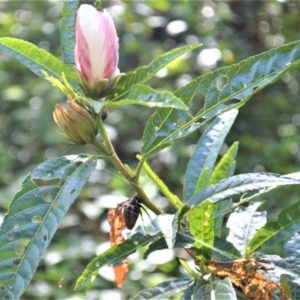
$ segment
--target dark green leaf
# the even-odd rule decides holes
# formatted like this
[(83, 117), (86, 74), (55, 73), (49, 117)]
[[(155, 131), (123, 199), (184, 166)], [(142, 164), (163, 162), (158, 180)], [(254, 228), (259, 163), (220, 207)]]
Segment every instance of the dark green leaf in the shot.
[(68, 82), (76, 91), (80, 90), (77, 80), (78, 80), (78, 76), (74, 69), (74, 67), (63, 63), (46, 51), (28, 42), (13, 38), (9, 38), (5, 37), (0, 39), (0, 49), (11, 55), (22, 63), (27, 67), (34, 73), (45, 80), (45, 76), (42, 71), (46, 72), (48, 75), (60, 80), (63, 81), (62, 73), (64, 73)]
[(146, 82), (148, 80), (154, 75), (161, 69), (180, 56), (200, 46), (200, 44), (193, 44), (189, 45), (186, 45), (175, 49), (161, 55), (156, 58), (147, 66), (142, 66), (133, 71), (129, 72), (125, 75), (120, 78), (116, 86), (107, 97), (106, 101), (116, 101), (127, 98), (126, 94), (127, 94), (131, 86), (135, 84), (142, 83)]
[(121, 264), (124, 259), (141, 247), (143, 247), (153, 242), (158, 239), (162, 236), (161, 232), (153, 236), (149, 235), (144, 235), (138, 232), (132, 236), (119, 245), (114, 246), (103, 253), (94, 258), (87, 266), (81, 275), (77, 280), (75, 290), (81, 285), (88, 280), (90, 281), (97, 270), (105, 265), (110, 264), (117, 265)]
[(193, 293), (195, 286), (196, 282), (194, 281), (190, 282), (190, 283), (184, 292), (185, 293), (181, 296), (180, 300), (191, 300), (192, 298)]
[(250, 203), (248, 207), (239, 207), (234, 210), (230, 215), (227, 222), (227, 228), (229, 228), (229, 234), (227, 240), (233, 244), (235, 248), (239, 250), (243, 257), (248, 257), (247, 253), (247, 247), (249, 242), (257, 231), (265, 225), (266, 221), (266, 211), (260, 212), (256, 211), (258, 207), (263, 203), (259, 202), (254, 202)]
[(168, 298), (178, 293), (187, 288), (190, 283), (191, 283), (191, 279), (177, 279), (177, 280), (166, 282), (164, 282), (154, 287), (146, 289), (142, 291), (133, 297), (132, 300), (140, 300), (151, 299), (156, 300), (161, 299), (163, 300)]
[[(87, 181), (91, 173), (96, 168), (96, 163), (93, 157), (79, 156), (74, 155), (50, 160), (38, 166), (30, 178), (30, 175), (24, 180), (21, 191), (18, 192), (12, 202), (8, 213), (5, 217), (0, 230), (0, 276), (1, 282), (0, 295), (0, 299), (18, 299), (21, 295), (33, 276), (37, 267), (39, 260), (47, 248), (61, 221)], [(39, 180), (43, 185), (37, 186), (32, 179)], [(50, 184), (54, 178), (60, 178), (55, 185)]]
[(254, 236), (248, 245), (250, 254), (260, 247), (270, 246), (277, 243), (281, 242), (287, 239), (292, 236), (295, 232), (299, 231), (300, 221), (300, 202), (297, 202), (283, 210), (279, 215), (276, 221), (269, 222), (258, 231)]
[(146, 106), (151, 107), (168, 107), (175, 108), (183, 110), (187, 110), (188, 108), (180, 99), (176, 97), (171, 93), (166, 91), (162, 92), (155, 91), (146, 85), (137, 84), (130, 87), (129, 92), (125, 99), (123, 99), (117, 102), (104, 102), (104, 106), (108, 108), (133, 104)]
[[(195, 240), (193, 246), (197, 249), (195, 251), (197, 259), (202, 260), (203, 258), (210, 259), (211, 257), (211, 248), (214, 242), (214, 216), (213, 207), (212, 203), (208, 201), (204, 201), (201, 205), (193, 208), (190, 212), (190, 233), (194, 236)], [(211, 246), (209, 248), (203, 245), (204, 242), (207, 246)]]
[[(241, 253), (235, 248), (233, 244), (222, 238), (215, 236), (214, 246), (212, 255), (212, 259), (219, 260), (232, 260), (240, 258), (242, 258)], [(220, 251), (216, 251), (217, 248)], [(223, 254), (225, 253), (226, 255)]]
[(260, 190), (260, 194), (268, 192), (268, 188), (286, 185), (291, 185), (300, 183), (299, 181), (275, 174), (269, 173), (250, 173), (248, 174), (236, 175), (220, 181), (218, 184), (214, 185), (208, 187), (196, 194), (189, 200), (187, 206), (192, 207), (198, 205), (208, 198), (213, 203), (227, 199), (231, 197), (244, 194), (251, 191)]
[(63, 59), (66, 64), (76, 65), (75, 64), (74, 56), (75, 42), (75, 26), (76, 12), (78, 5), (78, 0), (65, 0), (63, 9), (62, 13), (63, 17), (61, 23), (60, 37), (62, 50), (63, 54)]
[[(202, 135), (199, 141), (189, 162), (187, 167), (184, 186), (183, 197), (185, 201), (189, 199), (197, 192), (207, 186), (200, 183), (208, 180), (203, 180), (204, 175), (209, 178), (224, 140), (228, 133), (238, 113), (238, 110), (231, 110), (218, 116), (209, 126)], [(208, 170), (208, 173), (206, 174), (205, 170)]]

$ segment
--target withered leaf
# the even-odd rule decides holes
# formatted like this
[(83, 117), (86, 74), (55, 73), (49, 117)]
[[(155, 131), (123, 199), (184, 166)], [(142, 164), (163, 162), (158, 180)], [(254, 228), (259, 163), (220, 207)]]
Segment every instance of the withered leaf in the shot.
[(231, 281), (234, 286), (242, 291), (248, 299), (259, 300), (272, 300), (273, 298), (272, 294), (274, 293), (279, 294), (281, 300), (288, 300), (288, 298), (281, 287), (276, 283), (264, 277), (264, 272), (268, 270), (267, 268), (256, 261), (256, 260), (252, 258), (250, 259), (244, 259), (232, 261), (228, 261), (224, 262), (220, 261), (207, 260), (205, 264), (211, 272), (220, 278), (228, 277)]

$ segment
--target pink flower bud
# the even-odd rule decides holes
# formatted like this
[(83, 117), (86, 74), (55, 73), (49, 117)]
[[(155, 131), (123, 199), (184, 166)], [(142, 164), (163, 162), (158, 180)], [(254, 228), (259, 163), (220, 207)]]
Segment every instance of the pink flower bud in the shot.
[(97, 87), (100, 83), (100, 90), (104, 89), (103, 85), (106, 81), (106, 86), (110, 81), (114, 81), (115, 77), (121, 73), (117, 67), (119, 57), (118, 53), (119, 45), (116, 30), (112, 19), (107, 11), (99, 12), (91, 5), (84, 4), (78, 9), (76, 21), (76, 34), (75, 57), (76, 67), (80, 74), (82, 86), (86, 85), (83, 90), (91, 90), (96, 89), (101, 93)]

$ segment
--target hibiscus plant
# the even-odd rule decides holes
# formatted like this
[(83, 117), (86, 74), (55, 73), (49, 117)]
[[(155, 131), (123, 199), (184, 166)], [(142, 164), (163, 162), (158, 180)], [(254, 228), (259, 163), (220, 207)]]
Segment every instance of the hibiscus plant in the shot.
[[(128, 257), (136, 251), (143, 251), (145, 260), (152, 252), (166, 249), (183, 248), (191, 260), (177, 259), (186, 274), (140, 292), (132, 299), (166, 299), (175, 295), (184, 299), (236, 299), (243, 296), (252, 299), (294, 299), (300, 291), (300, 257), (297, 253), (300, 242), (300, 201), (295, 203), (281, 211), (276, 221), (267, 221), (267, 213), (259, 209), (262, 195), (281, 186), (300, 184), (300, 173), (282, 175), (270, 173), (253, 173), (234, 175), (238, 142), (233, 143), (222, 157), (218, 160), (221, 147), (237, 116), (239, 108), (246, 104), (252, 96), (300, 64), (300, 41), (278, 47), (230, 66), (210, 72), (192, 80), (175, 91), (155, 90), (145, 83), (160, 70), (182, 55), (201, 46), (197, 44), (188, 44), (162, 54), (147, 64), (124, 74), (118, 69), (119, 51), (118, 36), (112, 19), (109, 13), (93, 6), (66, 0), (64, 4), (61, 31), (62, 62), (50, 53), (22, 40), (6, 37), (0, 38), (0, 50), (12, 55), (38, 76), (49, 81), (65, 95), (69, 109), (57, 103), (53, 114), (54, 120), (70, 143), (81, 145), (90, 144), (98, 151), (98, 155), (84, 154), (58, 157), (41, 163), (24, 179), (21, 189), (12, 200), (0, 229), (0, 299), (19, 299), (33, 277), (40, 260), (50, 243), (61, 222), (96, 168), (97, 161), (104, 160), (112, 164), (132, 188), (132, 194), (128, 200), (109, 210), (108, 217), (110, 232), (111, 248), (95, 257), (85, 268), (74, 285), (78, 289), (89, 290), (101, 267), (110, 264), (114, 268), (117, 286), (121, 288), (128, 270)], [(139, 105), (156, 109), (149, 119), (145, 122), (140, 153), (136, 159), (136, 169), (131, 169), (120, 159), (107, 132), (105, 122), (112, 110), (131, 105)], [(149, 158), (200, 129), (204, 124), (205, 128), (187, 165), (181, 196), (175, 195), (150, 167)], [(174, 214), (166, 214), (154, 199), (150, 199), (140, 181), (141, 172), (146, 173), (173, 208)], [(152, 212), (156, 215), (149, 229), (134, 225), (143, 210)], [(261, 249), (283, 242), (284, 257), (261, 254)], [(197, 92), (205, 95), (204, 105), (196, 111), (192, 107)]]

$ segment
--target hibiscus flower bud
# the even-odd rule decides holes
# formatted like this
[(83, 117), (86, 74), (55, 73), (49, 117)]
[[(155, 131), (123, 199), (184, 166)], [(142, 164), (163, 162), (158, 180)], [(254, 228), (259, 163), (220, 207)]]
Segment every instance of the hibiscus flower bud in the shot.
[(101, 12), (97, 11), (92, 5), (84, 4), (78, 8), (76, 23), (76, 33), (75, 56), (76, 67), (79, 75), (82, 87), (86, 95), (96, 100), (106, 95), (111, 89), (121, 75), (117, 66), (119, 58), (118, 49), (119, 51), (119, 43), (115, 27), (112, 19), (107, 11)]
[(84, 145), (92, 142), (98, 132), (97, 125), (95, 121), (91, 116), (88, 111), (79, 105), (68, 95), (68, 104), (71, 109), (66, 109), (59, 105), (56, 105), (55, 110), (53, 114), (54, 119), (56, 123), (62, 130), (70, 140), (77, 144)]

